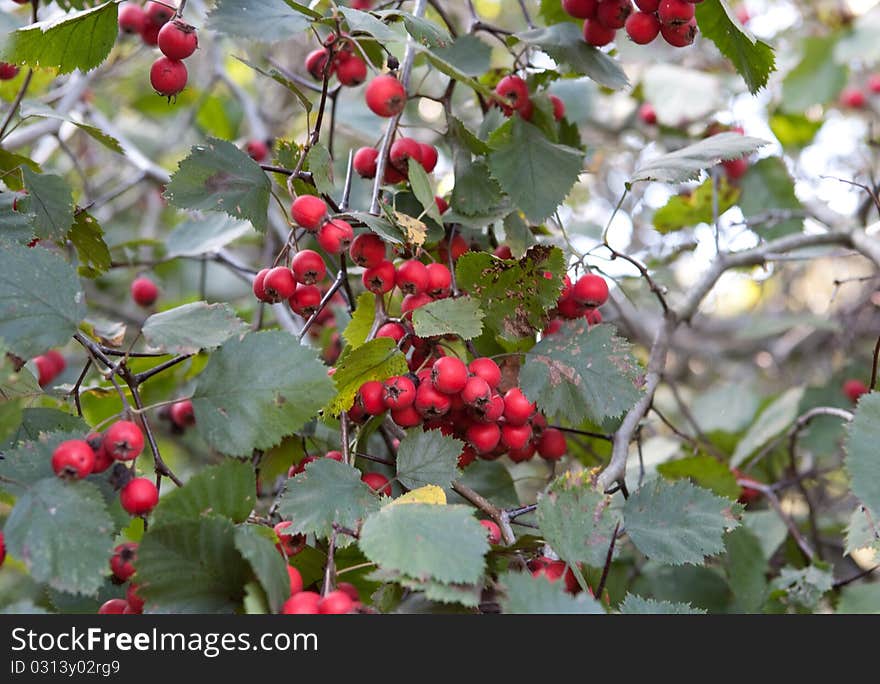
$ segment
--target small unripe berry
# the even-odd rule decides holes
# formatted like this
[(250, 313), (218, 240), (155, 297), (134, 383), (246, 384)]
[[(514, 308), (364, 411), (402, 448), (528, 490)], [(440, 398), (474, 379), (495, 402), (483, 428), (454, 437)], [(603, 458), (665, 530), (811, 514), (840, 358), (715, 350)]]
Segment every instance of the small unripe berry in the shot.
[(92, 472), (95, 460), (95, 453), (85, 440), (69, 440), (60, 443), (53, 452), (51, 463), (52, 469), (57, 476), (67, 479), (83, 479)]
[(366, 473), (362, 475), (361, 480), (370, 487), (370, 488), (387, 496), (392, 496), (392, 489), (388, 479), (383, 474), (373, 472), (375, 473)]
[(133, 515), (144, 515), (152, 511), (158, 502), (159, 497), (157, 488), (151, 480), (144, 478), (134, 478), (129, 483), (124, 486), (120, 492), (120, 502), (124, 510)]
[(174, 60), (162, 55), (153, 64), (150, 71), (151, 85), (158, 94), (170, 98), (178, 94), (185, 88), (188, 77), (187, 69), (182, 61)]
[(155, 283), (148, 278), (142, 276), (135, 279), (131, 284), (130, 288), (132, 299), (139, 305), (143, 307), (148, 307), (154, 304), (158, 297), (159, 291)]
[(310, 232), (317, 232), (326, 221), (328, 212), (326, 203), (321, 199), (312, 195), (301, 195), (295, 199), (291, 205), (291, 215), (295, 223)]
[(167, 57), (173, 60), (182, 60), (191, 56), (198, 47), (196, 28), (178, 19), (165, 24), (160, 30), (158, 36), (158, 45), (161, 52)]
[(405, 88), (395, 77), (385, 74), (374, 78), (367, 87), (365, 95), (368, 107), (376, 114), (381, 117), (390, 118), (403, 111), (405, 107), (407, 99)]
[(134, 422), (122, 420), (115, 423), (104, 433), (103, 446), (106, 452), (116, 460), (121, 461), (132, 461), (142, 452), (144, 445), (144, 437), (139, 427)]

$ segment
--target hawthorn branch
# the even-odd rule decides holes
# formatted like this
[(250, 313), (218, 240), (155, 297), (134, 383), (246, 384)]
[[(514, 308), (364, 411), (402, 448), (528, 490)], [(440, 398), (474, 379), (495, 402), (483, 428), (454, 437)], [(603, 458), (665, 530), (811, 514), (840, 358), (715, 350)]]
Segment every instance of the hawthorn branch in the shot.
[(466, 485), (458, 481), (452, 482), (452, 489), (466, 500), (491, 518), (499, 525), (504, 541), (507, 545), (511, 545), (515, 543), (516, 539), (511, 527), (509, 514), (505, 511), (497, 507), (484, 497)]

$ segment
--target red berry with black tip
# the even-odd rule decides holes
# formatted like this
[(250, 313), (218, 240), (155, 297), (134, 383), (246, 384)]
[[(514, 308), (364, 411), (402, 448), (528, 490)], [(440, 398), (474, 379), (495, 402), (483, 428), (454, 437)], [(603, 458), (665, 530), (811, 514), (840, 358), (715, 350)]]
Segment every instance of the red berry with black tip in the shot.
[(328, 253), (334, 255), (341, 255), (348, 249), (354, 237), (354, 232), (352, 227), (348, 222), (337, 218), (329, 221), (322, 226), (317, 235), (317, 240), (320, 246)]
[(479, 522), (486, 530), (488, 539), (490, 544), (495, 545), (499, 544), (501, 541), (501, 531), (499, 526), (495, 522), (488, 520), (480, 520)]
[(542, 431), (536, 446), (539, 455), (545, 460), (554, 461), (560, 459), (567, 451), (567, 445), (564, 434), (560, 430), (553, 428), (547, 428)]
[(383, 383), (378, 381), (369, 381), (360, 386), (356, 397), (356, 401), (367, 414), (372, 416), (379, 415), (387, 409), (384, 398), (384, 393), (385, 389)]
[(290, 297), (294, 294), (297, 284), (292, 271), (288, 267), (279, 266), (271, 269), (267, 272), (262, 282), (263, 290), (271, 302), (279, 302)]
[(395, 281), (396, 286), (405, 294), (419, 294), (423, 292), (427, 289), (429, 278), (427, 267), (422, 262), (415, 260), (409, 260), (400, 265), (396, 270)]
[(121, 583), (126, 581), (134, 575), (135, 571), (134, 563), (136, 559), (138, 544), (133, 542), (128, 542), (116, 546), (109, 562), (111, 570), (115, 579)]
[(596, 21), (608, 29), (618, 29), (623, 28), (632, 11), (632, 6), (630, 0), (603, 0), (598, 5), (595, 18)]
[(164, 4), (150, 1), (144, 7), (144, 11), (147, 18), (154, 26), (161, 27), (171, 20), (174, 15), (174, 10)]
[(392, 489), (387, 477), (379, 473), (364, 473), (360, 479), (372, 489), (386, 496), (392, 496)]
[(697, 31), (696, 19), (692, 19), (689, 23), (676, 23), (672, 24), (666, 23), (661, 24), (661, 35), (667, 43), (673, 46), (682, 48), (690, 45), (694, 42)]
[(253, 284), (253, 293), (258, 300), (264, 302), (272, 302), (273, 300), (265, 290), (265, 278), (271, 269), (266, 268), (259, 271), (256, 275)]
[(495, 89), (495, 93), (505, 102), (507, 107), (510, 109), (519, 111), (528, 106), (530, 101), (529, 97), (528, 86), (525, 80), (518, 76), (514, 75), (509, 75), (500, 80)]
[(323, 280), (326, 276), (327, 271), (325, 262), (321, 256), (316, 251), (305, 249), (298, 251), (291, 261), (291, 270), (296, 281), (301, 284), (308, 285), (312, 285)]
[(492, 396), (492, 389), (485, 379), (477, 375), (469, 377), (465, 386), (461, 392), (461, 398), (465, 404), (478, 409), (484, 407), (490, 400)]
[(402, 84), (393, 76), (386, 74), (375, 78), (368, 84), (365, 95), (367, 104), (371, 111), (381, 117), (390, 118), (403, 111), (406, 105), (407, 98), (406, 91)]
[(138, 5), (131, 3), (126, 3), (119, 7), (118, 16), (118, 24), (120, 31), (126, 34), (140, 34), (148, 20), (144, 10)]
[(373, 233), (363, 233), (355, 238), (352, 242), (349, 250), (349, 254), (354, 263), (365, 268), (370, 268), (376, 266), (380, 263), (385, 260), (386, 252), (386, 248), (385, 244), (379, 236)]
[(135, 279), (131, 284), (130, 290), (132, 298), (138, 306), (148, 307), (154, 304), (157, 299), (159, 294), (159, 290), (156, 284), (148, 278), (142, 276)]
[(291, 215), (295, 223), (309, 232), (317, 232), (324, 224), (327, 219), (328, 211), (326, 203), (321, 199), (312, 195), (301, 195), (294, 200), (291, 205)]
[(421, 165), (421, 146), (418, 142), (411, 138), (405, 137), (399, 137), (391, 146), (389, 153), (389, 160), (393, 166), (404, 175), (408, 175), (408, 160), (412, 159)]
[(182, 400), (171, 405), (169, 412), (170, 419), (176, 426), (183, 429), (195, 425), (196, 420), (192, 401), (188, 400)]
[(434, 364), (432, 370), (432, 383), (437, 390), (445, 394), (456, 394), (460, 392), (465, 388), (468, 378), (468, 370), (466, 365), (459, 359), (452, 356), (439, 358)]
[(159, 497), (158, 490), (152, 481), (148, 479), (139, 477), (132, 479), (129, 483), (124, 486), (120, 492), (120, 502), (124, 510), (132, 515), (138, 516), (147, 514), (153, 510), (158, 502)]
[(150, 72), (150, 81), (153, 88), (158, 94), (170, 98), (180, 93), (186, 86), (188, 75), (186, 67), (182, 61), (171, 59), (163, 55), (153, 63)]
[(413, 405), (416, 397), (416, 386), (410, 378), (403, 376), (395, 376), (388, 379), (383, 383), (384, 387), (383, 399), (386, 407), (390, 409), (402, 409)]
[(342, 85), (350, 87), (354, 87), (359, 85), (365, 81), (367, 77), (367, 65), (359, 56), (352, 56), (347, 59), (336, 64), (336, 75)]
[(191, 56), (198, 47), (198, 41), (196, 28), (179, 20), (175, 20), (165, 24), (160, 30), (158, 36), (158, 45), (161, 52), (167, 57), (174, 60), (182, 60)]
[(683, 0), (661, 0), (658, 7), (657, 14), (661, 22), (668, 25), (673, 24), (686, 24), (694, 18), (695, 12), (693, 3)]
[(414, 406), (421, 416), (427, 420), (434, 420), (447, 414), (451, 408), (451, 401), (449, 396), (440, 392), (431, 383), (421, 383), (416, 392)]
[(497, 423), (475, 423), (468, 427), (465, 434), (466, 439), (479, 454), (485, 455), (492, 451), (498, 446), (501, 436), (501, 430)]
[(302, 317), (308, 319), (316, 313), (320, 305), (323, 295), (320, 289), (313, 285), (298, 285), (291, 297), (288, 298), (288, 303), (293, 311)]
[(427, 265), (427, 269), (428, 279), (426, 291), (429, 296), (435, 299), (446, 297), (451, 293), (452, 277), (450, 270), (445, 264), (439, 263), (432, 263)]
[(393, 263), (389, 261), (383, 261), (373, 267), (367, 268), (362, 275), (362, 282), (367, 290), (376, 294), (384, 294), (391, 291), (395, 286), (396, 272)]
[(606, 280), (600, 276), (593, 274), (587, 274), (579, 278), (572, 288), (572, 298), (581, 305), (592, 307), (597, 307), (602, 305), (607, 301), (609, 294), (609, 290)]
[(131, 421), (118, 421), (108, 428), (104, 434), (103, 445), (105, 451), (117, 461), (132, 461), (142, 452), (144, 445), (144, 436), (137, 424)]
[(51, 463), (52, 469), (57, 476), (66, 479), (83, 479), (91, 473), (95, 462), (95, 453), (85, 440), (69, 440), (60, 443), (53, 452)]

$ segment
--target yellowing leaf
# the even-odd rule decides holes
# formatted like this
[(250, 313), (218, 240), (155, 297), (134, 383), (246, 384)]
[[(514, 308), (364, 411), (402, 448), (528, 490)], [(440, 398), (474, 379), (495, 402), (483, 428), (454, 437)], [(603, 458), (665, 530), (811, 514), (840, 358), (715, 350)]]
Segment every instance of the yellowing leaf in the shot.
[(408, 243), (418, 247), (423, 245), (427, 236), (427, 227), (422, 221), (402, 213), (394, 211), (394, 215), (397, 223), (402, 227)]
[(446, 505), (447, 503), (445, 491), (442, 488), (435, 485), (427, 485), (413, 490), (392, 501), (385, 505), (390, 506), (400, 504), (409, 504), (418, 503), (438, 505)]

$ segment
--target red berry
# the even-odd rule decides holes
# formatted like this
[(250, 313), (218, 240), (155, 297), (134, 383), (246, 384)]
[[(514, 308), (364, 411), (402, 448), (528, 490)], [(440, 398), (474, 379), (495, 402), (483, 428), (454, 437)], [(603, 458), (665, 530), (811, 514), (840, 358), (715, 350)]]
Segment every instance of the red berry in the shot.
[(116, 546), (109, 562), (111, 570), (116, 580), (120, 582), (124, 582), (131, 578), (135, 571), (134, 563), (136, 559), (136, 555), (138, 544), (133, 542), (128, 542)]
[(477, 458), (477, 452), (469, 445), (465, 445), (460, 454), (457, 463), (459, 468), (463, 469), (473, 463)]
[(116, 460), (121, 461), (132, 461), (142, 452), (144, 445), (144, 436), (136, 423), (122, 420), (115, 423), (104, 433), (103, 446), (106, 452)]
[(392, 339), (398, 344), (406, 334), (405, 329), (399, 323), (391, 322), (383, 325), (376, 331), (376, 338), (383, 337), (387, 337)]
[(4, 62), (0, 62), (0, 80), (10, 80), (16, 77), (19, 72), (19, 67), (16, 65)]
[[(325, 48), (319, 48), (309, 53), (306, 58), (305, 62), (305, 66), (310, 75), (317, 80), (323, 80), (325, 71), (328, 65), (330, 54), (329, 50)], [(329, 73), (332, 74), (335, 64), (331, 63)]]
[(686, 24), (694, 18), (695, 12), (693, 4), (687, 0), (661, 0), (657, 12), (660, 21), (664, 24)]
[(435, 195), (435, 203), (437, 207), (440, 214), (444, 214), (449, 209), (449, 205), (447, 201), (441, 197)]
[(362, 408), (367, 414), (372, 416), (379, 415), (386, 410), (386, 405), (384, 399), (384, 386), (382, 382), (376, 381), (368, 381), (359, 388), (356, 400)]
[(738, 159), (730, 160), (722, 162), (722, 166), (728, 179), (735, 181), (743, 177), (748, 170), (749, 166), (748, 158), (743, 157)]
[(371, 179), (375, 178), (377, 172), (378, 152), (375, 148), (369, 147), (361, 147), (355, 154), (353, 160), (353, 168), (361, 177)]
[(91, 433), (86, 437), (86, 441), (95, 453), (95, 462), (92, 469), (92, 474), (98, 474), (107, 470), (115, 461), (111, 455), (107, 453), (103, 443), (103, 434), (97, 433)]
[(134, 478), (120, 490), (120, 501), (123, 509), (132, 515), (144, 515), (152, 511), (158, 502), (159, 495), (158, 490), (155, 485), (151, 480), (144, 478)]
[(867, 84), (868, 88), (871, 92), (876, 94), (880, 92), (880, 74), (871, 74), (868, 79)]
[(180, 20), (175, 20), (165, 24), (160, 30), (158, 36), (158, 45), (161, 52), (167, 57), (173, 60), (182, 60), (191, 56), (198, 47), (196, 28)]
[(465, 436), (467, 440), (479, 454), (487, 454), (492, 451), (498, 446), (501, 436), (501, 430), (497, 423), (475, 423), (467, 428)]
[(360, 479), (372, 489), (388, 496), (392, 496), (392, 489), (388, 479), (383, 474), (373, 472), (375, 473), (364, 473)]
[(54, 450), (51, 461), (52, 469), (57, 476), (67, 479), (83, 479), (92, 472), (95, 460), (95, 453), (85, 440), (69, 440), (60, 443)]
[(484, 407), (490, 400), (492, 396), (492, 389), (485, 379), (477, 375), (469, 377), (465, 386), (461, 393), (461, 398), (466, 405), (477, 408)]
[[(288, 557), (298, 554), (305, 547), (305, 539), (304, 535), (285, 532), (292, 525), (291, 521), (283, 521), (276, 524), (273, 529), (279, 541), (276, 544), (276, 548), (281, 552)], [(312, 457), (306, 457), (297, 465), (292, 467), (293, 475), (289, 471), (288, 476), (290, 477), (303, 472), (307, 463), (316, 460)]]
[(510, 109), (517, 110), (521, 110), (526, 107), (530, 102), (528, 88), (526, 81), (520, 77), (515, 75), (508, 75), (502, 79), (495, 88), (495, 92), (506, 104)]
[(147, 20), (146, 15), (141, 7), (132, 3), (125, 3), (119, 8), (118, 15), (118, 25), (121, 32), (128, 34), (140, 34)]
[(262, 283), (263, 290), (271, 302), (279, 302), (292, 296), (296, 288), (297, 284), (292, 271), (288, 267), (278, 266), (269, 270), (264, 277)]
[(400, 265), (397, 269), (395, 277), (395, 285), (405, 294), (419, 294), (426, 290), (429, 281), (429, 277), (427, 267), (419, 261), (415, 260), (409, 260)]
[(451, 291), (452, 277), (450, 270), (445, 264), (439, 263), (432, 263), (427, 265), (427, 269), (428, 279), (426, 291), (429, 296), (435, 299), (443, 298), (449, 295)]
[(121, 614), (125, 613), (128, 606), (126, 599), (114, 598), (103, 603), (98, 610), (98, 614)]
[(502, 397), (497, 394), (493, 394), (485, 405), (481, 407), (477, 407), (477, 416), (480, 421), (485, 422), (494, 422), (499, 420), (503, 415), (505, 403)]
[(449, 396), (438, 391), (434, 386), (426, 382), (422, 382), (419, 386), (416, 392), (414, 406), (421, 416), (428, 420), (434, 420), (445, 415), (450, 411), (451, 405), (451, 401)]
[(158, 34), (162, 26), (158, 26), (150, 21), (146, 20), (140, 32), (141, 39), (144, 44), (152, 47), (158, 45)]
[(194, 425), (196, 421), (192, 402), (189, 400), (175, 402), (171, 405), (169, 413), (171, 420), (177, 427), (182, 428), (190, 427)]
[(257, 273), (253, 282), (253, 293), (258, 300), (264, 302), (274, 302), (273, 298), (266, 293), (265, 288), (265, 278), (271, 269), (267, 268), (261, 270)]
[(652, 42), (659, 35), (661, 24), (656, 14), (643, 12), (635, 12), (628, 17), (625, 24), (625, 30), (632, 41), (637, 44), (642, 45)]
[(170, 98), (180, 93), (186, 85), (188, 76), (187, 70), (183, 62), (162, 56), (153, 63), (150, 72), (151, 85), (157, 93)]
[(643, 123), (650, 125), (655, 125), (657, 121), (656, 111), (650, 103), (646, 102), (640, 106), (638, 114)]
[(161, 27), (171, 20), (174, 15), (174, 10), (164, 4), (150, 1), (144, 7), (144, 11), (147, 18), (154, 26)]
[(320, 289), (313, 285), (298, 285), (292, 296), (288, 299), (288, 303), (293, 311), (299, 315), (308, 319), (316, 313), (320, 305), (323, 295)]
[(403, 408), (393, 409), (391, 411), (391, 417), (395, 424), (403, 428), (414, 427), (422, 423), (422, 415), (412, 406), (408, 406)]
[(598, 0), (562, 0), (562, 9), (569, 15), (575, 18), (584, 19), (594, 18), (598, 4)]
[(646, 12), (655, 12), (659, 9), (660, 0), (635, 0), (635, 4), (641, 11)]
[(421, 164), (426, 172), (429, 173), (433, 172), (437, 164), (439, 157), (439, 153), (436, 147), (426, 144), (420, 144), (420, 154)]
[(36, 357), (33, 360), (38, 372), (38, 384), (42, 387), (46, 386), (66, 368), (66, 362), (63, 356), (56, 350), (50, 350), (44, 354)]
[(535, 411), (535, 405), (528, 400), (519, 388), (513, 387), (504, 396), (504, 417), (510, 425), (524, 425), (531, 417)]
[(350, 257), (356, 264), (365, 268), (370, 268), (376, 266), (384, 260), (386, 255), (386, 249), (385, 244), (379, 236), (373, 233), (363, 233), (355, 238), (351, 244), (349, 251)]
[(584, 22), (583, 33), (586, 42), (595, 47), (601, 47), (609, 44), (614, 40), (616, 32), (614, 28), (608, 28), (595, 19), (590, 19)]
[(595, 20), (608, 29), (618, 29), (623, 28), (627, 19), (632, 11), (632, 6), (630, 0), (602, 0), (599, 4), (597, 8)]
[(585, 318), (590, 326), (595, 325), (602, 323), (603, 318), (601, 312), (597, 309), (589, 309), (585, 314)]
[(148, 307), (154, 304), (158, 297), (159, 291), (157, 286), (149, 278), (143, 277), (137, 277), (131, 284), (130, 288), (132, 299), (139, 305), (143, 307)]
[(281, 614), (319, 614), (318, 606), (321, 600), (320, 595), (314, 592), (308, 591), (302, 591), (293, 595), (283, 604)]
[(508, 457), (512, 462), (517, 463), (528, 461), (534, 456), (535, 450), (534, 444), (529, 443), (520, 449), (509, 449), (507, 453)]
[(338, 589), (325, 595), (320, 601), (318, 605), (318, 612), (321, 614), (345, 614), (351, 612), (355, 605), (355, 603), (347, 593)]
[(337, 585), (337, 590), (342, 592), (349, 596), (354, 603), (358, 603), (360, 600), (359, 594), (356, 588), (352, 584), (345, 582), (339, 582)]
[(579, 279), (574, 285), (572, 289), (572, 298), (578, 303), (586, 306), (597, 307), (602, 305), (608, 300), (609, 290), (606, 280), (600, 276), (593, 274), (586, 274)]
[(386, 74), (374, 78), (367, 87), (365, 95), (367, 104), (371, 111), (379, 116), (389, 118), (403, 111), (407, 100), (407, 94), (402, 84), (393, 76)]
[[(451, 249), (453, 262), (461, 256), (469, 250), (467, 243), (460, 234), (456, 234), (453, 239)], [(449, 263), (449, 244), (445, 238), (438, 245), (438, 254), (443, 265)]]
[(352, 56), (347, 59), (336, 64), (336, 75), (342, 85), (351, 87), (358, 86), (366, 80), (367, 76), (367, 65), (359, 56)]
[(366, 289), (376, 294), (384, 294), (391, 291), (395, 285), (396, 273), (393, 263), (389, 261), (383, 261), (373, 267), (366, 269), (362, 275), (362, 280)]
[(856, 403), (862, 395), (869, 393), (870, 391), (866, 384), (859, 380), (853, 379), (849, 379), (844, 382), (843, 389), (844, 394), (849, 398), (851, 402)]
[(270, 147), (266, 142), (259, 140), (249, 140), (246, 145), (246, 152), (255, 162), (260, 163), (267, 159), (270, 153)]
[(502, 426), (501, 431), (501, 441), (503, 445), (509, 449), (518, 450), (525, 448), (533, 436), (531, 427), (528, 423), (521, 425), (513, 425), (508, 423)]
[(311, 285), (321, 281), (326, 277), (326, 264), (320, 255), (316, 251), (305, 249), (298, 252), (291, 261), (291, 268), (294, 278), (298, 283), (306, 285)]
[(416, 140), (406, 137), (399, 137), (391, 146), (389, 152), (389, 160), (399, 172), (405, 176), (408, 176), (408, 160), (411, 159), (421, 164), (421, 146)]
[(564, 434), (560, 430), (553, 428), (546, 428), (542, 432), (536, 446), (539, 455), (543, 458), (550, 461), (557, 460), (563, 456), (567, 451), (567, 444)]
[(299, 593), (303, 590), (303, 579), (298, 569), (289, 565), (287, 567), (290, 584), (290, 595), (293, 596)]
[(402, 409), (413, 405), (416, 397), (416, 387), (412, 380), (405, 376), (395, 376), (387, 379), (383, 384), (384, 388), (383, 399), (386, 407), (390, 409)]
[(468, 366), (469, 371), (474, 375), (480, 377), (485, 380), (491, 389), (496, 390), (501, 380), (501, 371), (496, 362), (490, 358), (484, 357), (473, 359)]
[(661, 34), (665, 41), (674, 47), (685, 47), (691, 45), (694, 41), (697, 31), (696, 19), (692, 19), (689, 23), (665, 23), (661, 24)]
[(341, 219), (332, 219), (322, 226), (318, 234), (317, 239), (320, 246), (328, 253), (334, 255), (341, 255), (348, 249), (354, 237), (354, 232), (352, 226), (347, 222)]
[(467, 366), (458, 358), (450, 356), (438, 359), (434, 364), (432, 370), (432, 383), (437, 390), (445, 394), (456, 394), (462, 391), (467, 384), (468, 376)]
[(317, 232), (326, 221), (328, 212), (326, 203), (321, 199), (312, 195), (301, 195), (295, 199), (291, 205), (291, 215), (295, 223), (310, 232)]
[(839, 97), (840, 104), (845, 107), (860, 109), (864, 107), (866, 103), (866, 97), (862, 91), (853, 87), (847, 87), (849, 88), (844, 88)]
[(412, 311), (432, 302), (433, 301), (432, 297), (425, 293), (410, 295), (405, 296), (401, 303), (401, 312), (403, 317), (410, 319)]
[(495, 545), (499, 544), (501, 541), (501, 531), (499, 527), (495, 522), (488, 520), (480, 520), (479, 522), (487, 531), (488, 540), (490, 544)]
[[(553, 106), (554, 117), (556, 121), (561, 121), (565, 116), (565, 104), (558, 96), (554, 95), (550, 95), (549, 98)], [(511, 258), (509, 257), (503, 257), (506, 258)]]

